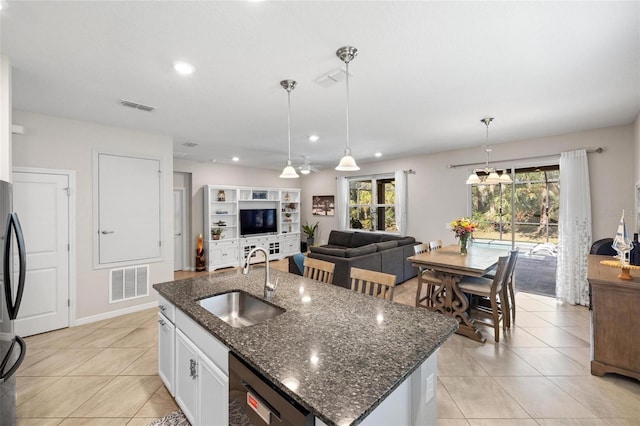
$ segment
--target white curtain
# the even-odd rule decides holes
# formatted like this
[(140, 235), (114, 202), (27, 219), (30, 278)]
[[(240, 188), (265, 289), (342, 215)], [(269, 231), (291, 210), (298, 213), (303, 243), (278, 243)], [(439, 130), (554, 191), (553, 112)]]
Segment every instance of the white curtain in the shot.
[(336, 212), (339, 230), (345, 230), (349, 229), (348, 219), (349, 191), (349, 180), (345, 177), (337, 177), (337, 187)]
[(407, 201), (407, 174), (402, 170), (395, 171), (395, 204), (396, 224), (399, 232), (402, 236), (406, 234), (407, 220), (407, 211), (406, 207)]
[(589, 302), (587, 274), (588, 256), (592, 239), (591, 204), (587, 154), (585, 149), (562, 153), (560, 159), (560, 200), (559, 223), (559, 237), (556, 278), (556, 297), (564, 302), (588, 306)]

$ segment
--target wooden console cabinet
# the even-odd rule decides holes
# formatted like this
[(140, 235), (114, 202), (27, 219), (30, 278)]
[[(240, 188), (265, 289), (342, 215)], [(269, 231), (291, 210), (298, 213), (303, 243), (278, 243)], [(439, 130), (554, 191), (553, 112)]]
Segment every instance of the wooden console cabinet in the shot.
[(591, 294), (592, 314), (592, 350), (591, 371), (593, 375), (601, 376), (607, 373), (615, 373), (634, 378), (640, 381), (640, 270), (632, 270), (633, 281), (625, 281), (617, 278), (621, 269), (603, 265), (599, 261), (606, 259), (611, 260), (610, 256), (589, 255), (588, 278)]

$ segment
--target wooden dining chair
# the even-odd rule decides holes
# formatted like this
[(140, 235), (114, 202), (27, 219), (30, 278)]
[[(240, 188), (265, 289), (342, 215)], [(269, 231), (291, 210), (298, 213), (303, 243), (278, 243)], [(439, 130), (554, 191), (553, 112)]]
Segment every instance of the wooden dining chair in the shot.
[(392, 301), (395, 287), (395, 275), (352, 267), (350, 272), (351, 290), (361, 293), (367, 294), (382, 299)]
[[(498, 263), (495, 275), (493, 279), (482, 277), (463, 277), (460, 281), (458, 285), (461, 291), (470, 296), (477, 296), (470, 298), (470, 316), (477, 322), (481, 322), (494, 327), (494, 340), (499, 343), (500, 327), (501, 320), (505, 329), (504, 314), (501, 308), (501, 298), (504, 298), (503, 288), (506, 284), (509, 260), (512, 256), (505, 256), (499, 257)], [(488, 299), (489, 303), (488, 307), (481, 303), (473, 300), (477, 299)]]
[[(432, 306), (431, 298), (435, 290), (442, 285), (442, 280), (430, 269), (423, 267), (418, 267), (418, 284), (416, 296), (415, 306), (418, 307), (428, 308)], [(425, 253), (431, 251), (429, 243), (421, 243), (413, 246), (415, 255)], [(425, 296), (422, 296), (422, 290), (423, 284), (426, 284), (426, 292)]]
[(303, 276), (307, 278), (325, 283), (331, 284), (333, 283), (333, 279), (335, 267), (334, 263), (312, 258), (307, 257), (305, 256), (303, 264), (304, 265)]
[[(507, 328), (511, 328), (511, 322), (515, 323), (516, 310), (516, 306), (514, 284), (515, 268), (519, 252), (519, 248), (517, 247), (510, 252), (510, 256), (506, 274), (508, 279), (506, 284), (503, 289), (504, 295), (502, 299), (503, 304), (502, 309), (505, 313), (505, 324)], [(492, 279), (495, 275), (495, 271), (493, 271), (483, 276)]]
[(431, 250), (437, 249), (442, 247), (442, 240), (435, 240), (429, 242), (429, 246)]

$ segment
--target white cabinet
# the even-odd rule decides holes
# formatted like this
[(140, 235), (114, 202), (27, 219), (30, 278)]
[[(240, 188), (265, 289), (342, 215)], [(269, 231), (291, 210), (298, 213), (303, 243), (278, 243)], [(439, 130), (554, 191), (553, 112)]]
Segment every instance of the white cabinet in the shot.
[[(175, 310), (175, 364), (174, 395), (176, 401), (191, 424), (195, 426), (228, 426), (228, 348), (180, 310)], [(159, 343), (159, 359), (164, 359), (162, 352), (167, 349)]]
[(218, 367), (179, 329), (176, 332), (176, 388), (175, 399), (191, 424), (196, 425), (228, 425), (228, 375)]
[(173, 396), (175, 395), (174, 388), (175, 366), (175, 325), (166, 317), (162, 313), (158, 313), (158, 373), (170, 394)]
[(209, 264), (219, 268), (231, 266), (238, 266), (239, 262), (238, 247), (237, 241), (211, 241), (209, 245)]
[(229, 390), (229, 380), (227, 375), (206, 357), (199, 354), (198, 369), (198, 392), (197, 392), (199, 404), (198, 410), (199, 416), (199, 421), (195, 424), (202, 425), (228, 425), (228, 416), (229, 402), (228, 398)]
[(197, 369), (198, 353), (195, 345), (178, 329), (176, 332), (176, 362), (175, 397), (176, 401), (191, 424), (197, 424), (197, 402), (198, 384), (196, 380), (198, 373)]
[(172, 397), (175, 392), (175, 306), (170, 302), (161, 296), (159, 296), (158, 307), (159, 307), (158, 318), (158, 373)]
[(280, 195), (281, 201), (281, 233), (300, 233), (300, 190), (293, 189), (291, 190), (282, 190)]
[[(204, 229), (205, 251), (207, 255), (207, 270), (212, 271), (219, 268), (242, 266), (250, 250), (260, 246), (269, 252), (269, 259), (276, 260), (299, 252), (300, 224), (300, 189), (237, 187), (218, 185), (208, 185), (203, 187), (204, 199)], [(253, 230), (242, 230), (242, 215), (250, 210), (263, 210), (269, 210), (278, 214), (273, 227), (271, 226), (268, 232), (251, 236)], [(263, 261), (262, 254), (251, 259), (251, 263)]]

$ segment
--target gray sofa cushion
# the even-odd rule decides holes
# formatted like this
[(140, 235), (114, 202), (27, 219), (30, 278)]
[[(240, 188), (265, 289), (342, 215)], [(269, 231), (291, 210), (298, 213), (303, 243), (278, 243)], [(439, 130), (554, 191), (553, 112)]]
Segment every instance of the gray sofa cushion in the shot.
[(382, 234), (381, 237), (380, 241), (382, 242), (391, 241), (396, 241), (400, 239), (405, 238), (400, 236), (391, 234)]
[(323, 254), (332, 256), (344, 258), (346, 250), (350, 250), (352, 249), (335, 248), (321, 247), (323, 246), (318, 247), (312, 246), (310, 248), (310, 252), (315, 253)]
[(351, 242), (351, 247), (359, 247), (374, 243), (380, 242), (381, 234), (364, 232), (354, 232)]
[(328, 245), (348, 247), (352, 247), (351, 242), (354, 232), (346, 232), (342, 231), (332, 230), (329, 237), (328, 241)]
[(351, 258), (361, 256), (372, 253), (374, 253), (378, 250), (375, 244), (369, 244), (364, 246), (346, 249), (344, 252), (346, 258)]
[(411, 245), (415, 244), (416, 241), (414, 237), (405, 237), (396, 241), (398, 241), (398, 246)]
[(397, 247), (398, 245), (398, 241), (387, 241), (383, 242), (375, 243), (376, 247), (377, 247), (377, 251), (381, 251)]

